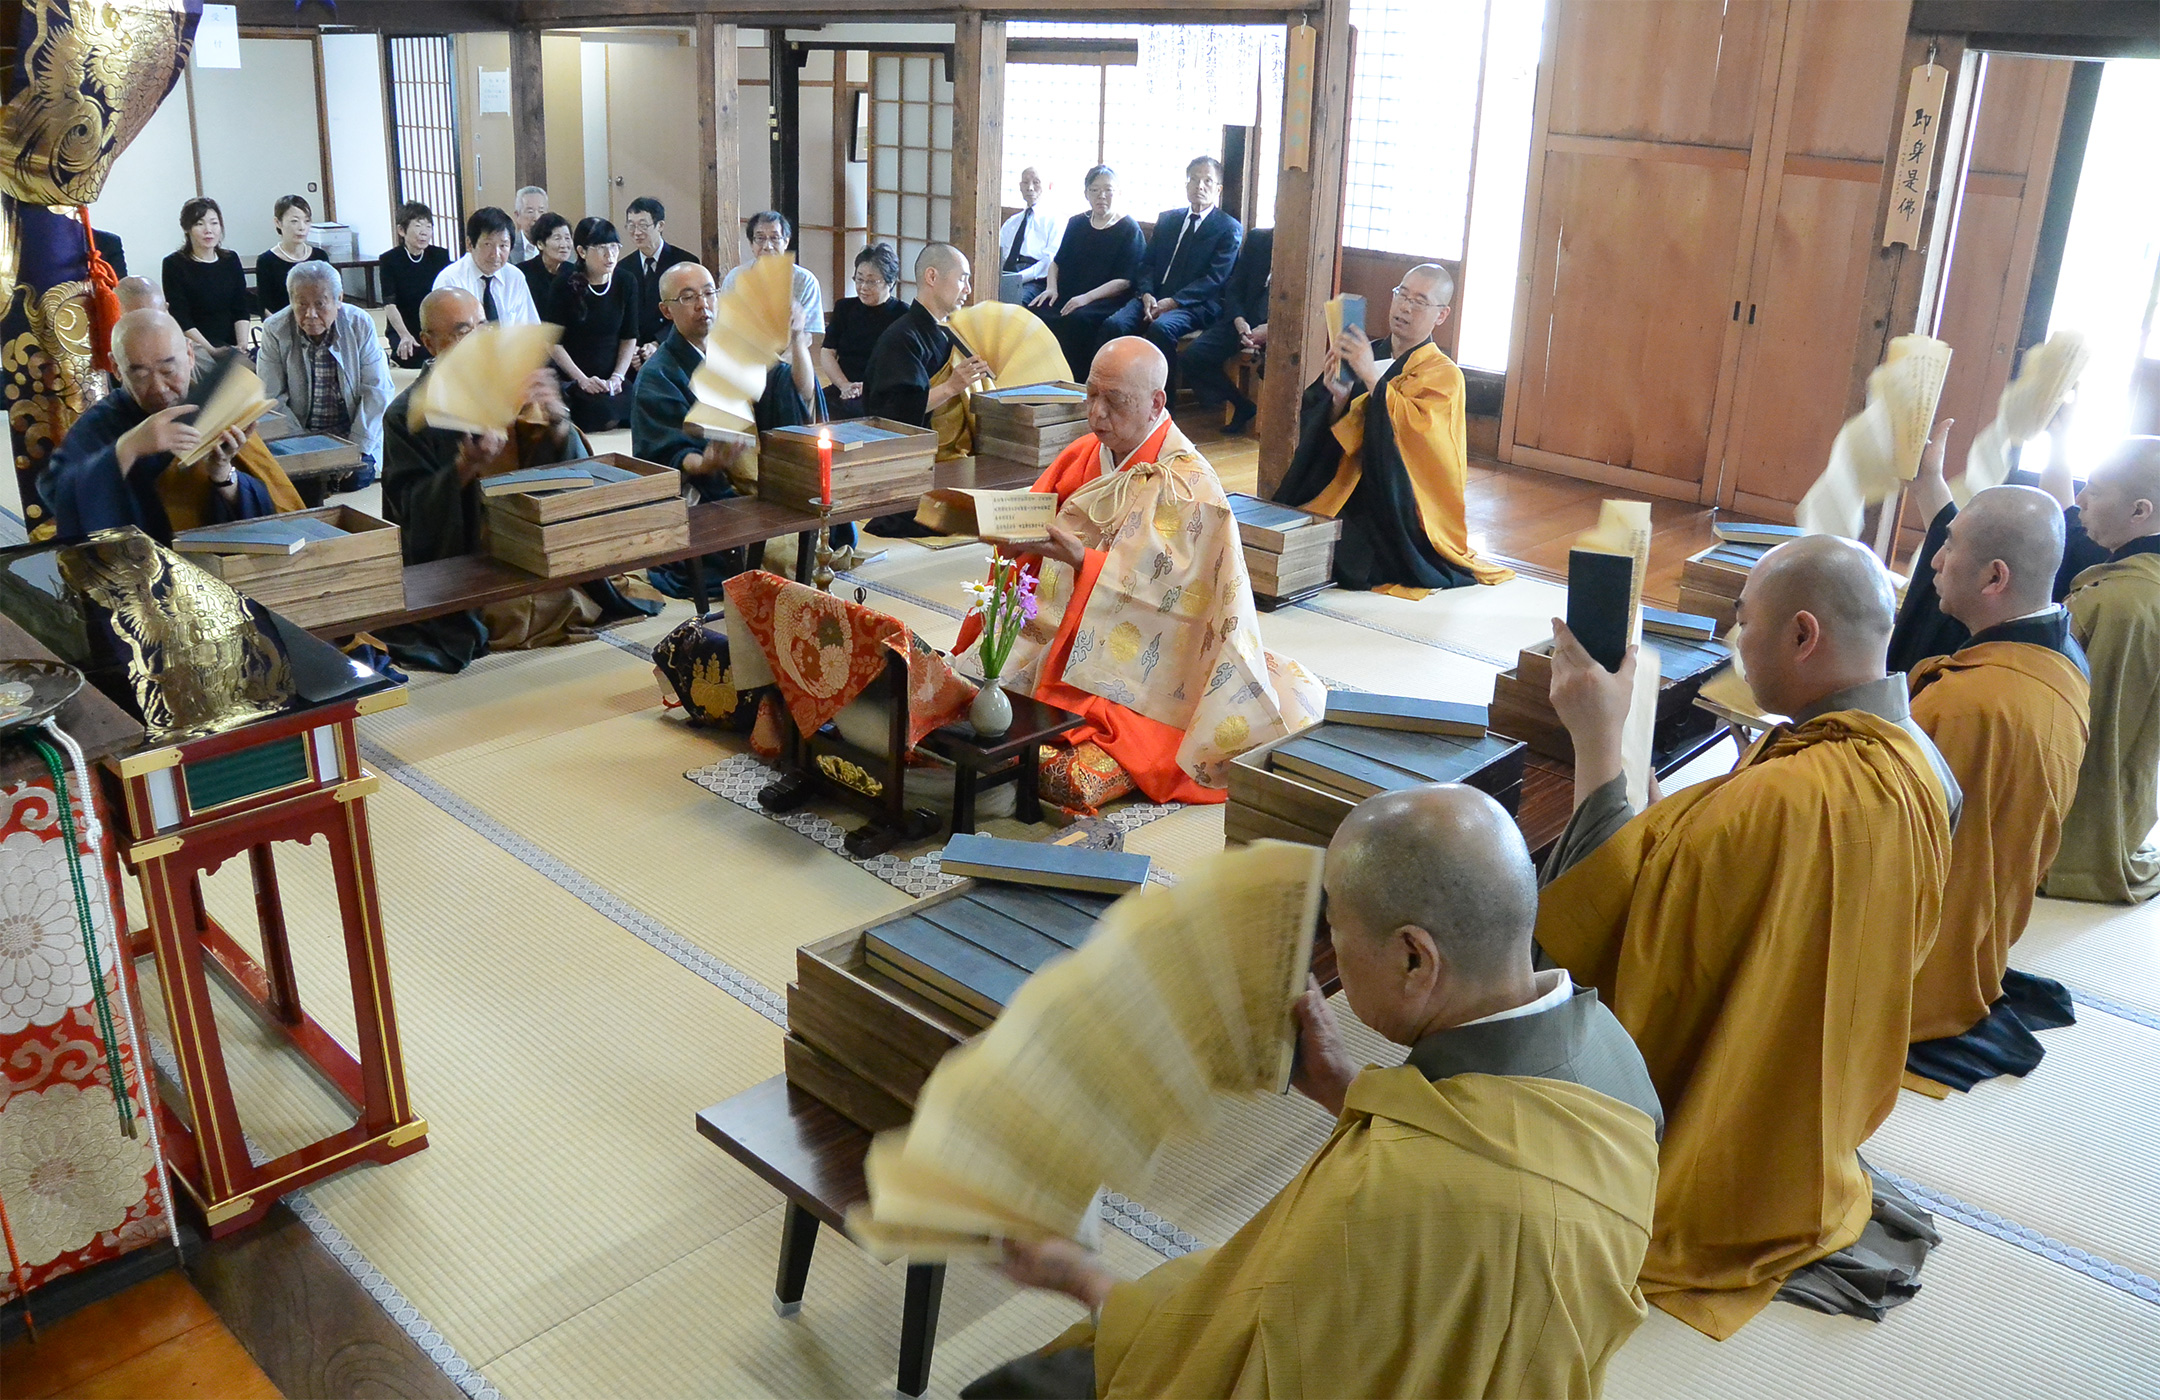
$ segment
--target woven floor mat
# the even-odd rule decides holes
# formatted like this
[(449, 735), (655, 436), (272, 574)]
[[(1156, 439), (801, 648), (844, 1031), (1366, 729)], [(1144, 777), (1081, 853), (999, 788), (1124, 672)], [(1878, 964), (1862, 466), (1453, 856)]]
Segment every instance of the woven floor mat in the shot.
[(1863, 1149), (1869, 1161), (2151, 1278), (2160, 1278), (2160, 1215), (2152, 1209), (2160, 1162), (2160, 1032), (2082, 1007), (2078, 1025), (2039, 1033), (2047, 1058), (2025, 1078), (1999, 1077), (1941, 1101), (1903, 1092), (1890, 1118)]
[(2160, 900), (2127, 906), (2044, 899), (2036, 900), (2027, 929), (2013, 949), (2012, 962), (2021, 969), (2063, 981), (2078, 994), (2100, 998), (2145, 1018), (2160, 1029)]
[(1919, 1294), (1878, 1324), (1815, 1313), (1774, 1302), (1731, 1339), (1715, 1342), (1655, 1308), (1606, 1373), (1605, 1400), (1668, 1400), (1680, 1396), (1719, 1400), (1882, 1400), (1966, 1400), (1980, 1396), (2099, 1400), (2160, 1394), (2160, 1310), (1979, 1231), (1943, 1222), (1944, 1243), (1928, 1258)]

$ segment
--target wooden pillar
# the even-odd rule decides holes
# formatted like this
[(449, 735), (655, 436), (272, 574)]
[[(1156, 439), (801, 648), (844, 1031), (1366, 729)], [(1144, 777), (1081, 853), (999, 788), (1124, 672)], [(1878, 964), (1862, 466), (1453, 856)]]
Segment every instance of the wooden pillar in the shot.
[(520, 26), (510, 30), (510, 71), (512, 118), (514, 125), (514, 176), (517, 187), (547, 185), (546, 133), (541, 32), (538, 28)]
[(735, 25), (716, 23), (711, 13), (700, 13), (695, 22), (700, 167), (701, 261), (717, 276), (734, 265), (740, 232), (741, 160), (738, 43)]
[(1006, 26), (1003, 20), (985, 20), (975, 11), (964, 12), (956, 21), (952, 76), (954, 99), (950, 241), (969, 257), (974, 272), (976, 300), (996, 300), (998, 281), (1003, 148), (1002, 114), (1005, 100)]
[[(1311, 18), (1316, 31), (1308, 168), (1280, 170), (1278, 178), (1267, 369), (1259, 398), (1259, 494), (1269, 496), (1287, 473), (1295, 447), (1300, 396), (1325, 356), (1325, 303), (1334, 292), (1338, 259), (1348, 113), (1350, 47), (1349, 0), (1320, 0)], [(1281, 146), (1287, 151), (1292, 135), (1286, 129)]]

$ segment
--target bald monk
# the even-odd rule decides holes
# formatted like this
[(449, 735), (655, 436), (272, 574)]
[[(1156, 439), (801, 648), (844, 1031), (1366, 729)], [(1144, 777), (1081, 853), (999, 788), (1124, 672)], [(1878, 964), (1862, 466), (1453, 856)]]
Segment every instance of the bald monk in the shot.
[[(1060, 806), (1088, 812), (1136, 787), (1153, 802), (1223, 803), (1229, 761), (1248, 748), (1308, 726), (1325, 710), (1325, 687), (1301, 667), (1264, 650), (1235, 519), (1213, 468), (1173, 424), (1167, 410), (1167, 360), (1150, 340), (1122, 336), (1098, 350), (1087, 381), (1088, 433), (1067, 447), (1030, 488), (1059, 496), (1060, 508), (1040, 554), (1015, 553), (1038, 581), (1039, 614), (1023, 628), (1002, 672), (1007, 689), (1083, 714), (1087, 724), (1061, 737), (1058, 752), (1043, 767), (1042, 792)], [(979, 617), (969, 616), (955, 645), (968, 675), (983, 675), (980, 655), (968, 654), (980, 635)]]
[(1627, 802), (1620, 747), (1634, 664), (1607, 673), (1556, 620), (1551, 697), (1576, 746), (1576, 812), (1549, 860), (1536, 935), (1547, 956), (1599, 992), (1642, 1049), (1666, 1112), (1655, 1232), (1642, 1275), (1650, 1301), (1712, 1337), (1728, 1337), (1780, 1292), (1822, 1309), (1876, 1317), (1912, 1291), (1927, 1239), (1898, 1240), (1881, 1220), (1905, 1208), (1887, 1194), (1879, 1211), (1857, 1148), (1890, 1113), (1903, 1076), (1915, 974), (1936, 936), (1960, 795), (1946, 763), (1909, 714), (1904, 677), (1884, 674), (1893, 592), (1880, 563), (1853, 542), (1817, 535), (1777, 547), (1751, 573), (1738, 605), (1737, 653), (1764, 708), (1791, 716), (1746, 751), (1731, 774), (1682, 790), (1635, 816)]
[(2038, 886), (2054, 857), (2086, 745), (2090, 688), (2084, 652), (2070, 632), (2069, 614), (2049, 596), (2064, 546), (2060, 506), (2043, 491), (2018, 485), (1980, 491), (1951, 521), (1931, 567), (1942, 609), (1971, 634), (1954, 655), (1923, 660), (1908, 676), (1913, 717), (1936, 742), (1960, 783), (1967, 805), (1955, 838), (1939, 934), (1915, 981), (1908, 1071), (1924, 1080), (1965, 1090), (1986, 1077), (2030, 1072), (2045, 1054), (2033, 1032), (2074, 1022), (2070, 994), (2058, 983), (2009, 970), (2009, 950), (2025, 927)]
[(2073, 633), (2090, 658), (2092, 683), (2090, 736), (2080, 771), (2076, 797), (2064, 821), (2060, 848), (2042, 891), (2052, 897), (2124, 903), (2140, 902), (2160, 893), (2160, 851), (2152, 836), (2160, 811), (2155, 788), (2160, 782), (2160, 436), (2128, 438), (2093, 474), (2076, 501), (2084, 531), (2109, 557), (2078, 574), (2065, 600)]
[(133, 525), (167, 546), (178, 531), (301, 509), (304, 502), (253, 429), (227, 429), (195, 464), (182, 468), (175, 460), (199, 446), (202, 436), (189, 422), (200, 409), (186, 400), (195, 366), (186, 334), (168, 312), (147, 307), (126, 313), (115, 323), (111, 348), (119, 378), (112, 393), (81, 414), (39, 477), (39, 494), (54, 517), (57, 538), (70, 541), (102, 529)]
[[(931, 243), (918, 255), (915, 266), (916, 298), (909, 310), (882, 333), (873, 347), (864, 378), (865, 413), (923, 427), (940, 427), (939, 460), (967, 455), (971, 447), (965, 431), (965, 391), (974, 383), (991, 375), (991, 366), (968, 351), (960, 351), (946, 323), (951, 313), (969, 301), (972, 273), (966, 255), (949, 243)], [(961, 412), (951, 411), (958, 400)]]
[[(391, 403), (385, 416), (382, 500), (385, 517), (400, 526), (404, 562), (413, 564), (485, 552), (486, 515), (478, 482), (484, 476), (587, 456), (586, 443), (572, 425), (552, 368), (535, 371), (526, 382), (526, 404), (541, 410), (544, 423), (516, 422), (510, 434), (471, 435), (412, 423), (412, 396), (433, 370), (433, 365)], [(541, 647), (589, 639), (592, 628), (606, 617), (644, 613), (604, 580), (568, 589), (549, 590), (378, 632), (398, 665), (454, 674), (487, 652)], [(460, 288), (443, 286), (422, 299), (419, 310), (421, 340), (436, 361), (485, 321), (478, 298)]]
[(1460, 785), (1434, 785), (1377, 796), (1355, 808), (1331, 839), (1323, 878), (1344, 995), (1363, 1022), (1409, 1050), (1407, 1064), (1359, 1066), (1316, 985), (1301, 1000), (1298, 1089), (1338, 1119), (1333, 1135), (1296, 1177), (1221, 1247), (1185, 1256), (1125, 1283), (1072, 1241), (1007, 1246), (1007, 1272), (1022, 1283), (1069, 1293), (1100, 1319), (965, 1388), (962, 1396), (1596, 1396), (1610, 1358), (1647, 1314), (1637, 1283), (1653, 1209), (1660, 1108), (1637, 1049), (1591, 989), (1573, 986), (1564, 970), (1533, 971), (1529, 933), (1538, 908), (1534, 871), (1516, 825), (1491, 798)]
[[(1480, 557), (1469, 547), (1465, 513), (1467, 461), (1463, 374), (1431, 339), (1446, 320), (1454, 293), (1453, 276), (1439, 263), (1413, 267), (1393, 294), (1386, 336), (1367, 341), (1362, 331), (1346, 328), (1329, 353), (1320, 378), (1304, 392), (1298, 448), (1274, 500), (1344, 521), (1334, 557), (1334, 579), (1341, 587), (1418, 598), (1432, 590), (1507, 581), (1513, 572)], [(1341, 381), (1338, 367), (1347, 365), (1357, 380), (1355, 391)]]

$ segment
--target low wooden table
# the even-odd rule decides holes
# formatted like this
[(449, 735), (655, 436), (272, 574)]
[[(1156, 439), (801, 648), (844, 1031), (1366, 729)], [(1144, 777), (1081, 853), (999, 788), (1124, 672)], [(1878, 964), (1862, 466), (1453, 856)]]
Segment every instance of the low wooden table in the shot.
[[(862, 1169), (872, 1135), (778, 1075), (697, 1114), (697, 1130), (787, 1197), (787, 1203), (773, 1303), (778, 1316), (791, 1317), (799, 1313), (820, 1223), (842, 1232), (847, 1210), (870, 1199)], [(946, 1267), (909, 1263), (906, 1272), (897, 1390), (918, 1397), (927, 1388)]]
[(976, 830), (975, 809), (978, 792), (1010, 782), (1017, 785), (1016, 819), (1030, 823), (1042, 820), (1039, 798), (1039, 747), (1044, 741), (1082, 725), (1082, 716), (1028, 696), (1011, 694), (1012, 723), (1004, 734), (984, 741), (965, 720), (941, 728), (926, 736), (921, 746), (956, 765), (952, 833), (969, 834)]

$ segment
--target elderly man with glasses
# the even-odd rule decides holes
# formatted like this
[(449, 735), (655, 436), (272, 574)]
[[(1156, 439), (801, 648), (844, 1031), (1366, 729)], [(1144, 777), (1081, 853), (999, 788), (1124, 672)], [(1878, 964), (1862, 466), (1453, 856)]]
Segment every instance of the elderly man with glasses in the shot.
[(264, 323), (257, 364), (266, 392), (307, 431), (347, 437), (360, 448), (362, 465), (350, 489), (361, 489), (375, 481), (382, 448), (383, 419), (393, 394), (388, 362), (372, 318), (365, 312), (343, 303), (340, 275), (329, 263), (312, 261), (295, 264), (285, 277), (290, 304)]
[[(782, 255), (787, 252), (793, 231), (786, 216), (777, 211), (768, 210), (752, 214), (745, 225), (745, 237), (751, 247), (752, 259)], [(813, 337), (822, 337), (825, 327), (822, 292), (815, 276), (797, 262), (792, 270), (792, 292), (795, 303), (802, 310), (804, 330)], [(723, 291), (733, 286), (745, 267), (751, 265), (746, 262), (729, 271), (721, 283)]]
[(1431, 590), (1507, 581), (1513, 572), (1480, 557), (1469, 543), (1465, 514), (1467, 458), (1463, 373), (1432, 341), (1454, 298), (1454, 277), (1440, 264), (1413, 267), (1392, 294), (1386, 335), (1367, 341), (1363, 329), (1346, 328), (1331, 347), (1321, 374), (1303, 395), (1298, 447), (1274, 500), (1344, 521), (1334, 560), (1334, 580), (1341, 587), (1419, 599)]

